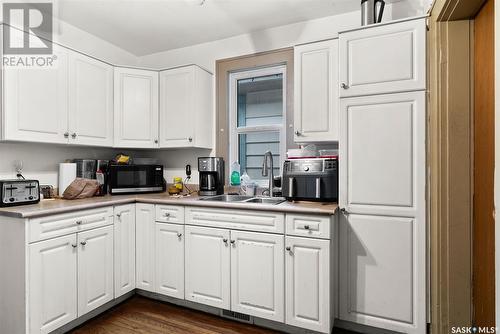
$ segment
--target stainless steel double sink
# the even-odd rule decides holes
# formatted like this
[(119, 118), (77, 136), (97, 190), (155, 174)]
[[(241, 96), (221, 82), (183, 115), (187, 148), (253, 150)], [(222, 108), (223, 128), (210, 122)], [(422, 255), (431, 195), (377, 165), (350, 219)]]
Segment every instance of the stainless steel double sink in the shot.
[(255, 203), (264, 204), (277, 205), (287, 200), (281, 197), (257, 197), (253, 196), (235, 195), (230, 195), (224, 194), (226, 195), (220, 195), (200, 198), (199, 200), (204, 201), (209, 201), (224, 202), (228, 203), (232, 202), (243, 203)]

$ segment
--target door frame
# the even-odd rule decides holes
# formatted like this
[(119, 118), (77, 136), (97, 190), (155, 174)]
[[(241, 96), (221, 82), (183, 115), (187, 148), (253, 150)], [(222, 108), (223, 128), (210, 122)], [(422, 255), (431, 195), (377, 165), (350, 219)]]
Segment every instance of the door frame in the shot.
[[(472, 232), (473, 212), (473, 117), (474, 98), (473, 53), (474, 47), (473, 20), (486, 0), (435, 0), (430, 11), (428, 41), (428, 84), (429, 90), (428, 105), (428, 170), (429, 220), (430, 267), (429, 288), (431, 333), (450, 333), (453, 326), (472, 326), (473, 316), (472, 302), (473, 246)], [(500, 234), (497, 227), (496, 245), (500, 245)], [(500, 268), (499, 255), (496, 259), (497, 273)], [(496, 275), (497, 287), (500, 285), (499, 275)], [(498, 306), (496, 319), (500, 319)], [(500, 301), (497, 288), (497, 305)], [(500, 18), (497, 10), (495, 16)], [(500, 113), (497, 106), (496, 113)], [(500, 91), (497, 87), (497, 96)]]

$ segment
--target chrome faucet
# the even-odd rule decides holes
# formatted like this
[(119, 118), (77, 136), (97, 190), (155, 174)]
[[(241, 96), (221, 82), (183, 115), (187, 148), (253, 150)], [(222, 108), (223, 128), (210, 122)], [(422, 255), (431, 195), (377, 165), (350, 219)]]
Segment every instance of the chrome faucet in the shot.
[(262, 168), (262, 176), (269, 176), (269, 188), (265, 190), (264, 190), (262, 194), (264, 195), (264, 193), (268, 192), (269, 196), (269, 197), (273, 197), (273, 185), (274, 181), (273, 168), (273, 157), (271, 151), (270, 152), (269, 150), (265, 152), (264, 157)]

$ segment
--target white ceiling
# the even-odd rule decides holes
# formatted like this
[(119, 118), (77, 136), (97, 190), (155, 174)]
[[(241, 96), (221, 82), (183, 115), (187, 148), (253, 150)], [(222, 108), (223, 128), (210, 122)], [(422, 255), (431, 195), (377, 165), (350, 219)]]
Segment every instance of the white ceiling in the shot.
[(205, 0), (204, 5), (199, 5), (202, 0), (57, 0), (57, 12), (60, 19), (70, 24), (112, 43), (137, 56), (141, 56), (163, 51), (234, 36), (273, 27), (347, 12), (359, 9), (360, 0)]

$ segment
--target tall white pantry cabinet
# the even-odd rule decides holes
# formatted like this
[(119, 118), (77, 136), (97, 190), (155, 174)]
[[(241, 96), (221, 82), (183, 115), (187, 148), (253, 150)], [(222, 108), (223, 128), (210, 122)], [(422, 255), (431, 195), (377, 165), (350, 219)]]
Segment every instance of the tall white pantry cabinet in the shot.
[(425, 45), (426, 23), (424, 17), (391, 24), (385, 24), (344, 32), (339, 35), (340, 83), (340, 179), (339, 183), (341, 215), (340, 219), (339, 300), (339, 319), (404, 333), (422, 334), (426, 332), (426, 224), (425, 189), (426, 167), (425, 152), (426, 90)]

